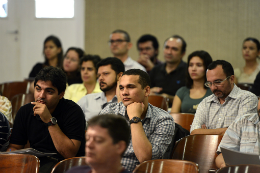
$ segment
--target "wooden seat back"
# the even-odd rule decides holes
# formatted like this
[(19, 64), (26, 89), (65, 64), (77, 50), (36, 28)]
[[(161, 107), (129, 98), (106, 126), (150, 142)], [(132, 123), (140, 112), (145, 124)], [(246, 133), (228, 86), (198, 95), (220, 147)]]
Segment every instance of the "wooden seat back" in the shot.
[(38, 173), (39, 171), (40, 162), (38, 158), (36, 156), (25, 154), (1, 154), (0, 157), (0, 172), (3, 173)]
[(34, 96), (33, 94), (17, 94), (19, 95), (15, 95), (12, 99), (11, 101), (12, 107), (12, 116), (13, 120), (14, 120), (17, 113), (21, 106), (22, 106), (28, 103), (35, 101)]
[(238, 83), (237, 85), (240, 89), (245, 90), (250, 90), (252, 88), (253, 84), (251, 83)]
[(223, 136), (221, 135), (191, 135), (183, 138), (179, 141), (176, 144), (173, 150), (172, 159), (186, 160), (191, 161), (197, 163), (199, 167), (200, 173), (208, 173), (209, 168), (210, 169), (215, 169), (217, 168), (215, 164), (215, 159), (217, 155), (216, 151), (219, 144)]
[(168, 111), (168, 105), (167, 98), (164, 97), (159, 95), (149, 95), (148, 100), (148, 102), (154, 106), (155, 106), (162, 109), (166, 111)]
[(10, 100), (12, 99), (12, 97), (18, 94), (29, 93), (30, 83), (31, 82), (25, 81), (21, 82), (13, 82), (3, 83), (1, 86), (2, 95), (6, 97)]
[(215, 172), (217, 173), (259, 173), (260, 171), (260, 165), (252, 165), (248, 164), (250, 165), (238, 165), (228, 166), (220, 169)]
[(170, 172), (179, 173), (198, 173), (198, 166), (193, 162), (182, 160), (163, 159), (159, 159), (155, 160), (152, 160), (146, 161), (137, 166), (133, 172), (134, 173), (172, 173)]
[(177, 123), (187, 130), (190, 131), (190, 128), (194, 118), (194, 114), (184, 113), (170, 113), (170, 114), (173, 118), (175, 123)]
[(75, 157), (63, 160), (56, 164), (53, 168), (51, 172), (52, 173), (64, 173), (71, 168), (75, 166), (87, 165), (87, 163), (85, 161), (85, 156), (83, 157)]

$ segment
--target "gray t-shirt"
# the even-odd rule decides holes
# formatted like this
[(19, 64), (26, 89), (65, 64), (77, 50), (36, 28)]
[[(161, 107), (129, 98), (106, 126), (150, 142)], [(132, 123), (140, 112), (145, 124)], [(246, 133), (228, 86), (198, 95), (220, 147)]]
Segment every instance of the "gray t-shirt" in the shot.
[(183, 87), (181, 87), (176, 93), (176, 94), (180, 99), (182, 103), (181, 104), (181, 113), (191, 113), (195, 114), (199, 103), (206, 97), (212, 94), (212, 92), (209, 87), (206, 92), (206, 93), (203, 97), (198, 99), (194, 99), (190, 98), (190, 89), (185, 86)]

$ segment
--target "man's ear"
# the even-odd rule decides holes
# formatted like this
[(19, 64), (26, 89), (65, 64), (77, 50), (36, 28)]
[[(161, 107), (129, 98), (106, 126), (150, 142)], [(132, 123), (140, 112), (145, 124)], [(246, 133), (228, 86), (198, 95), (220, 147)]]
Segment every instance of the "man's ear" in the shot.
[(119, 72), (121, 73), (117, 74), (117, 81), (119, 81), (123, 74), (123, 72)]
[(122, 155), (124, 151), (125, 151), (127, 146), (126, 147), (126, 142), (122, 140), (120, 141), (116, 144), (116, 152), (120, 155)]
[(231, 75), (230, 78), (231, 84), (234, 84), (235, 77), (233, 76), (235, 75)]
[(127, 46), (128, 50), (132, 47), (132, 43), (130, 42), (129, 41)]
[(61, 92), (59, 95), (59, 99), (62, 99), (65, 93), (65, 91)]
[(144, 88), (145, 92), (145, 97), (148, 97), (150, 93), (150, 86), (147, 86)]

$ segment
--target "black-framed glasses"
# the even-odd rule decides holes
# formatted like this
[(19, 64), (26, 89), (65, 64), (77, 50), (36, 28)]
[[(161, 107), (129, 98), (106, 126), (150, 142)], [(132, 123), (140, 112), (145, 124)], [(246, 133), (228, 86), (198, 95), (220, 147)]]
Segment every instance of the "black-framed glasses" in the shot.
[(214, 86), (221, 86), (224, 81), (231, 77), (232, 76), (229, 76), (223, 80), (218, 80), (211, 82), (205, 82), (205, 86), (207, 87), (211, 87), (213, 83)]
[(118, 44), (119, 43), (120, 44), (124, 42), (130, 42), (127, 40), (118, 39), (116, 40), (109, 40), (108, 43), (110, 44), (117, 43)]

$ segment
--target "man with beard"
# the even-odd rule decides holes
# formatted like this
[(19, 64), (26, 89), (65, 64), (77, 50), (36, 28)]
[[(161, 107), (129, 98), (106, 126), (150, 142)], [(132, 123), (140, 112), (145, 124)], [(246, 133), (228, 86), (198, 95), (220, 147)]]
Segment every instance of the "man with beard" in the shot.
[(152, 69), (155, 66), (161, 64), (161, 63), (157, 58), (159, 50), (158, 51), (159, 45), (157, 39), (157, 38), (152, 35), (149, 34), (143, 35), (138, 39), (137, 44), (137, 48), (139, 52), (139, 59), (136, 61), (145, 67), (147, 72), (149, 73)]
[(244, 115), (250, 113), (257, 113), (257, 97), (249, 91), (242, 90), (234, 84), (234, 71), (232, 66), (229, 62), (222, 60), (218, 60), (211, 63), (208, 67), (207, 74), (206, 72), (207, 81), (205, 85), (210, 88), (213, 94), (205, 98), (198, 106), (191, 128), (191, 134), (224, 134), (226, 130), (236, 119), (240, 118)]
[(124, 64), (118, 59), (113, 57), (109, 57), (107, 58), (102, 60), (97, 64), (98, 82), (99, 80), (100, 89), (104, 92), (89, 94), (83, 97), (78, 101), (78, 105), (82, 108), (83, 112), (84, 112), (86, 121), (87, 121), (91, 118), (96, 115), (109, 103), (117, 103), (118, 101), (116, 94), (117, 82), (124, 72), (125, 70)]

